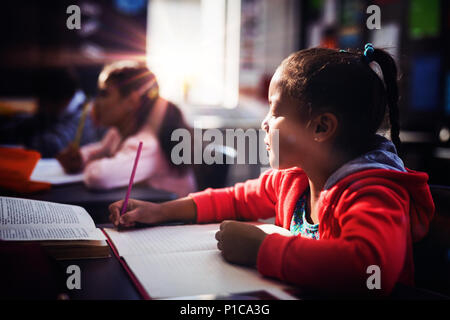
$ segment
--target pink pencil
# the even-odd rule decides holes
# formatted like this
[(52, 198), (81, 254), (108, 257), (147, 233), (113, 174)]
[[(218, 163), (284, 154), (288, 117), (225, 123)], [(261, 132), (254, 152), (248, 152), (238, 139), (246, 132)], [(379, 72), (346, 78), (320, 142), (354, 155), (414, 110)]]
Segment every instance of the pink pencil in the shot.
[(127, 208), (129, 198), (133, 183), (135, 174), (137, 167), (138, 162), (143, 145), (142, 141), (141, 143), (140, 141), (136, 156), (133, 169), (131, 175), (128, 188), (124, 202), (122, 208), (121, 212), (121, 216), (124, 214)]

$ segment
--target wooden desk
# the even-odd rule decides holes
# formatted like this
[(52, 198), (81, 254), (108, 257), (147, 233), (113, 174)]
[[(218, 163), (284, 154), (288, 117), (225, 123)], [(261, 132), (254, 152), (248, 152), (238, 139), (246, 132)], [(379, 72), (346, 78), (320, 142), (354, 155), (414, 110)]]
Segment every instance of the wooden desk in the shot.
[[(71, 300), (119, 300), (142, 299), (128, 275), (112, 252), (109, 258), (57, 261), (49, 257), (36, 242), (14, 242), (0, 241), (0, 283), (0, 300), (6, 299), (23, 300), (52, 300), (61, 299), (65, 294)], [(70, 290), (67, 286), (67, 282), (72, 273), (67, 273), (68, 267), (74, 264), (80, 268), (80, 278), (81, 288)]]
[(141, 299), (139, 293), (115, 255), (111, 252), (111, 257), (107, 258), (59, 261), (57, 262), (63, 271), (67, 270), (67, 266), (74, 265), (79, 266), (81, 273), (81, 289), (65, 290), (71, 300), (137, 300)]
[[(12, 257), (23, 257), (22, 261), (15, 263), (14, 275), (7, 276), (6, 273), (2, 273), (3, 281), (5, 277), (18, 279), (26, 278), (17, 286), (13, 286), (16, 290), (14, 296), (7, 288), (0, 286), (0, 298), (29, 299), (53, 299), (57, 293), (66, 293), (71, 300), (139, 300), (141, 297), (128, 275), (115, 255), (111, 251), (111, 257), (99, 259), (85, 259), (61, 261), (50, 260), (45, 263), (44, 256), (39, 255), (38, 248), (30, 248), (28, 253), (22, 249), (18, 248), (15, 254), (4, 255), (3, 258)], [(390, 296), (385, 300), (444, 300), (450, 298), (425, 290), (398, 285)], [(69, 265), (77, 265), (81, 272), (81, 289), (67, 289), (66, 282), (69, 275), (65, 273)], [(208, 297), (208, 299), (225, 300), (249, 300), (249, 295), (254, 299), (271, 299), (263, 292), (254, 292), (231, 295)], [(288, 293), (301, 299), (312, 300), (335, 299), (337, 298), (317, 295), (313, 296), (304, 294), (294, 289)], [(113, 226), (110, 224), (96, 225), (102, 228)], [(40, 265), (43, 269), (40, 273), (36, 270)], [(32, 272), (28, 268), (28, 264), (33, 265)], [(33, 246), (29, 242), (23, 246)], [(39, 264), (37, 260), (43, 260)], [(11, 268), (7, 271), (12, 272)]]

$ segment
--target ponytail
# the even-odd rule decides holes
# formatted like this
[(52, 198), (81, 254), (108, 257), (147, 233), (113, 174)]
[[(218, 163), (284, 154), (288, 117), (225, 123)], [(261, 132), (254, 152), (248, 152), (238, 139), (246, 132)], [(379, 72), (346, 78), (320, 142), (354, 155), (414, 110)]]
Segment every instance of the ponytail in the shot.
[(164, 116), (160, 124), (159, 130), (157, 134), (158, 140), (166, 160), (170, 167), (174, 169), (179, 175), (184, 175), (188, 170), (191, 166), (188, 164), (183, 163), (178, 165), (173, 162), (171, 158), (171, 153), (173, 149), (179, 142), (176, 140), (172, 140), (172, 133), (177, 129), (184, 129), (192, 134), (192, 130), (185, 120), (182, 112), (180, 108), (171, 102), (168, 102), (166, 111)]
[(398, 95), (397, 74), (397, 68), (394, 60), (386, 51), (379, 49), (374, 49), (372, 59), (374, 61), (379, 65), (382, 71), (384, 80), (387, 97), (387, 103), (389, 110), (390, 133), (391, 139), (394, 144), (396, 148), (399, 154), (401, 150), (401, 142), (399, 136), (400, 132), (399, 115), (398, 101), (399, 97)]

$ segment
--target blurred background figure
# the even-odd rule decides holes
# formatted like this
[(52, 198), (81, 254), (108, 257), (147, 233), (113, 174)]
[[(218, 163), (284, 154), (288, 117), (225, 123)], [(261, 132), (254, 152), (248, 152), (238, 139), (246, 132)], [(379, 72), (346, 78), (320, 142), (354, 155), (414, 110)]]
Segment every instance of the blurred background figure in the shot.
[[(44, 158), (53, 158), (70, 143), (75, 139), (77, 130), (87, 98), (83, 91), (80, 88), (76, 74), (67, 68), (47, 68), (39, 71), (35, 77), (35, 94), (37, 105), (36, 113), (30, 117), (19, 116), (10, 120), (8, 123), (0, 127), (0, 144), (6, 144), (21, 145), (27, 148), (39, 151)], [(80, 141), (81, 145), (91, 142), (96, 141), (98, 137), (97, 132), (93, 125), (92, 120), (87, 117), (84, 126)]]
[(131, 61), (121, 61), (107, 65), (100, 74), (98, 82), (99, 93), (95, 100), (93, 114), (96, 123), (105, 127), (109, 128), (100, 142), (90, 144), (79, 149), (70, 146), (58, 155), (58, 159), (67, 172), (78, 172), (83, 170), (85, 183), (88, 187), (98, 189), (109, 189), (128, 185), (129, 177), (134, 161), (139, 142), (143, 141), (143, 147), (135, 177), (135, 183), (143, 182), (153, 187), (173, 192), (180, 196), (184, 196), (196, 189), (193, 171), (188, 165), (175, 165), (171, 160), (171, 151), (178, 142), (171, 140), (172, 132), (177, 129), (183, 129), (190, 130), (183, 117), (181, 110), (174, 104), (160, 97), (158, 84), (155, 76), (144, 64)]

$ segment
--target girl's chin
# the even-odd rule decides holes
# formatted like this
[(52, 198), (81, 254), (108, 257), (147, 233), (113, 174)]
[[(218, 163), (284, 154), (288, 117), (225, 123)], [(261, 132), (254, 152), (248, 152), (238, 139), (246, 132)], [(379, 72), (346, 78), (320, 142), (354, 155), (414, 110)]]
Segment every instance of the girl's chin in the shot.
[(269, 154), (269, 161), (271, 168), (280, 170), (292, 168), (292, 167), (297, 166), (297, 165), (289, 163), (285, 163), (278, 161), (280, 160), (278, 156), (275, 156), (271, 151)]
[(269, 151), (269, 161), (271, 168), (276, 169), (280, 169), (279, 158), (272, 153), (274, 152)]

